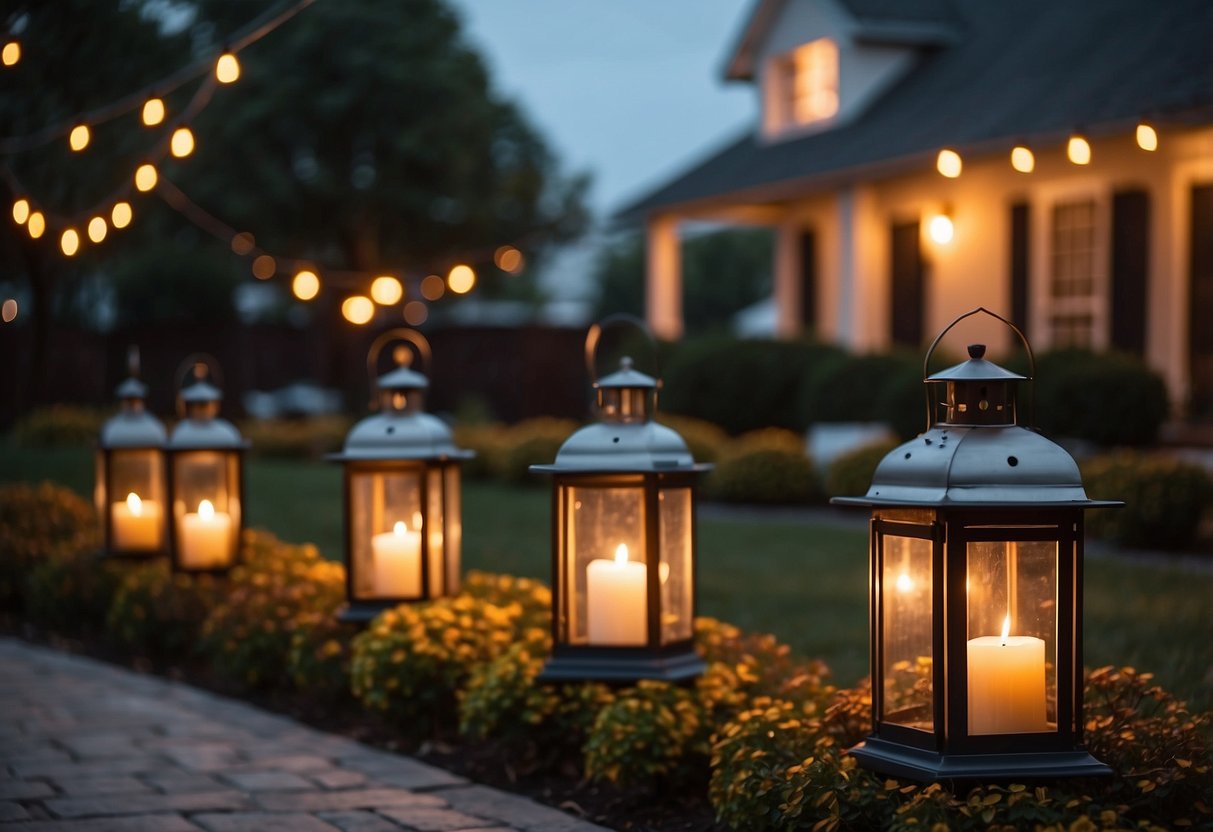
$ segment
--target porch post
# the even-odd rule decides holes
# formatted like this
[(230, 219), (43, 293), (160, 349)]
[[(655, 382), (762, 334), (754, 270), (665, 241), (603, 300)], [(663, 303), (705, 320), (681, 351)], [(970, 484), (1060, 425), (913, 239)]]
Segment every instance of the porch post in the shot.
[(677, 217), (670, 215), (657, 215), (649, 218), (646, 229), (646, 320), (654, 335), (663, 340), (678, 340), (683, 336), (681, 254)]
[(776, 230), (774, 260), (774, 294), (776, 309), (775, 333), (778, 338), (789, 339), (797, 337), (803, 332), (802, 308), (803, 276), (801, 243), (802, 227), (797, 221), (785, 220), (778, 225)]

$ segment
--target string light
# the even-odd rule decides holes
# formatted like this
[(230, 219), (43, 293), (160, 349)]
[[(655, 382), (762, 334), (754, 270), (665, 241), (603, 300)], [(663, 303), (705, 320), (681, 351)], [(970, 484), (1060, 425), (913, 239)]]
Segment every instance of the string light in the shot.
[(451, 291), (457, 294), (464, 294), (470, 291), (474, 287), (476, 279), (475, 273), (470, 266), (464, 264), (460, 264), (451, 268), (448, 274), (447, 280), (447, 284)]
[(142, 122), (145, 126), (156, 126), (162, 123), (166, 115), (166, 111), (164, 103), (162, 99), (158, 97), (151, 97), (144, 103), (141, 116)]
[(155, 166), (149, 163), (144, 163), (138, 167), (135, 173), (134, 180), (136, 189), (142, 192), (146, 192), (155, 188), (158, 181), (158, 174)]
[(9, 67), (16, 65), (19, 61), (21, 56), (21, 48), (19, 42), (15, 41), (10, 41), (5, 43), (2, 50), (0, 50), (0, 61), (4, 66)]
[(949, 149), (944, 149), (938, 152), (937, 161), (937, 169), (940, 174), (948, 178), (958, 178), (961, 174), (963, 165), (961, 157), (955, 150)]
[(67, 228), (62, 232), (60, 240), (60, 247), (63, 254), (69, 257), (73, 256), (78, 252), (80, 245), (80, 240), (78, 232), (73, 228)]
[(420, 286), (420, 292), (424, 298), (431, 301), (435, 301), (441, 298), (445, 291), (445, 282), (439, 275), (431, 274), (422, 279)]
[(69, 135), (69, 145), (73, 151), (79, 152), (86, 148), (90, 142), (91, 136), (88, 126), (84, 124), (77, 124), (71, 131)]
[(0, 308), (0, 318), (5, 323), (10, 323), (17, 317), (18, 311), (18, 305), (15, 299), (10, 298), (5, 300)]
[(375, 278), (371, 285), (370, 294), (375, 303), (386, 306), (393, 305), (400, 301), (403, 296), (403, 287), (399, 280), (389, 275), (383, 275)]
[(406, 323), (412, 326), (419, 326), (427, 320), (428, 316), (428, 310), (425, 304), (420, 301), (414, 300), (405, 304), (403, 314)]
[(111, 223), (115, 229), (122, 229), (128, 226), (131, 222), (133, 218), (132, 208), (129, 202), (123, 201), (119, 201), (113, 207), (111, 214)]
[(20, 225), (25, 223), (28, 219), (30, 215), (30, 204), (28, 200), (24, 198), (19, 198), (13, 202), (12, 211), (12, 216), (14, 221)]
[(233, 252), (239, 255), (246, 255), (252, 252), (255, 247), (255, 238), (250, 232), (240, 232), (232, 237), (231, 244), (231, 248)]
[(174, 130), (170, 142), (170, 149), (173, 156), (179, 158), (184, 158), (190, 155), (193, 151), (195, 147), (195, 140), (191, 130), (188, 126), (180, 126)]
[(1025, 174), (1033, 172), (1035, 164), (1034, 154), (1030, 149), (1022, 145), (1018, 145), (1012, 149), (1010, 158), (1012, 167), (1017, 171)]
[(1067, 147), (1067, 155), (1070, 162), (1080, 166), (1089, 164), (1091, 160), (1091, 148), (1089, 143), (1082, 135), (1075, 134), (1070, 137)]
[(1158, 138), (1156, 130), (1149, 123), (1142, 121), (1136, 126), (1136, 141), (1140, 149), (1151, 152), (1158, 150)]
[(100, 216), (94, 216), (89, 222), (87, 228), (87, 233), (90, 240), (94, 243), (101, 243), (107, 235), (108, 227), (104, 218)]
[(34, 210), (29, 215), (26, 225), (29, 234), (32, 239), (38, 239), (42, 237), (46, 228), (45, 218), (41, 211)]
[(516, 247), (509, 245), (503, 245), (496, 250), (494, 257), (494, 262), (497, 268), (510, 274), (517, 274), (522, 268), (524, 264), (524, 259), (522, 254)]
[(240, 76), (240, 65), (238, 60), (232, 52), (228, 51), (224, 51), (217, 60), (215, 66), (215, 76), (219, 83), (226, 84), (234, 83)]
[(342, 313), (346, 320), (357, 325), (363, 325), (371, 321), (374, 314), (374, 304), (369, 298), (359, 295), (346, 298), (342, 305)]
[(292, 283), (292, 291), (296, 298), (303, 301), (309, 301), (316, 297), (320, 288), (320, 281), (317, 275), (313, 272), (309, 270), (301, 270), (294, 277)]
[(931, 218), (928, 225), (929, 235), (934, 242), (941, 245), (945, 245), (951, 242), (954, 236), (954, 224), (950, 217), (944, 214), (940, 214)]
[(267, 254), (262, 254), (255, 258), (252, 264), (252, 272), (255, 277), (261, 280), (266, 280), (274, 276), (277, 270), (276, 262), (273, 257)]

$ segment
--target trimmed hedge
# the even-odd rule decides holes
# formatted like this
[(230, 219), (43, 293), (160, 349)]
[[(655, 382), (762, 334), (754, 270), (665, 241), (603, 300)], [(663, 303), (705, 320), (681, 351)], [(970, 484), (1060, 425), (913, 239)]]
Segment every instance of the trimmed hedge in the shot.
[(33, 447), (87, 447), (96, 441), (102, 425), (112, 413), (100, 408), (66, 404), (57, 404), (31, 411), (12, 428), (11, 437), (18, 445)]
[(822, 496), (814, 467), (805, 450), (803, 440), (795, 433), (777, 428), (769, 428), (745, 434), (725, 447), (717, 460), (716, 467), (708, 477), (705, 488), (708, 496), (728, 502), (779, 504), (803, 504), (820, 500)]
[(1165, 456), (1123, 451), (1087, 460), (1081, 465), (1086, 492), (1094, 499), (1124, 500), (1126, 506), (1120, 509), (1103, 509), (1087, 513), (1086, 528), (1094, 535), (1124, 546), (1157, 549), (1185, 549), (1196, 541), (1201, 530), (1202, 519), (1208, 517), (1213, 506), (1213, 478), (1201, 467)]
[(876, 469), (881, 461), (900, 443), (889, 441), (878, 441), (855, 449), (841, 455), (831, 462), (825, 474), (825, 492), (831, 496), (861, 496), (866, 494), (870, 486)]

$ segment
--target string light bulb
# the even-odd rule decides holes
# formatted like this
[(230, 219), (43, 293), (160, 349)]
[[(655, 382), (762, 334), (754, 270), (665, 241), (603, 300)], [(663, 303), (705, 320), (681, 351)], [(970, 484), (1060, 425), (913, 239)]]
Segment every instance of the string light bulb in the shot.
[(273, 257), (267, 254), (262, 254), (255, 258), (252, 264), (252, 271), (255, 277), (261, 280), (267, 280), (275, 275), (277, 269), (276, 263)]
[(24, 198), (19, 198), (13, 202), (12, 211), (12, 216), (14, 221), (20, 225), (25, 224), (30, 215), (30, 204), (28, 200)]
[(18, 305), (15, 299), (10, 298), (5, 300), (0, 308), (0, 319), (5, 323), (10, 323), (17, 317), (18, 311)]
[(389, 275), (382, 275), (374, 279), (370, 288), (370, 295), (375, 303), (386, 306), (395, 304), (400, 301), (403, 296), (403, 287), (398, 279)]
[(72, 128), (69, 134), (69, 146), (74, 152), (79, 152), (85, 149), (88, 145), (91, 138), (91, 134), (87, 125), (83, 124), (78, 124)]
[(457, 294), (464, 294), (470, 291), (474, 287), (476, 279), (475, 272), (470, 266), (463, 264), (458, 264), (451, 268), (448, 274), (447, 280), (447, 284), (451, 291)]
[(170, 140), (170, 149), (174, 157), (180, 158), (184, 158), (190, 155), (193, 151), (195, 147), (195, 142), (193, 134), (189, 127), (183, 125), (175, 129)]
[(0, 61), (4, 66), (9, 67), (16, 65), (19, 61), (21, 56), (21, 49), (19, 41), (7, 41), (0, 52)]
[(129, 202), (123, 201), (119, 201), (113, 207), (111, 214), (111, 223), (115, 229), (122, 229), (127, 227), (131, 222), (133, 218), (132, 208)]
[(1140, 149), (1151, 152), (1158, 150), (1158, 139), (1157, 132), (1153, 126), (1143, 120), (1136, 126), (1136, 141)]
[(151, 97), (144, 102), (141, 118), (144, 125), (149, 127), (158, 125), (163, 122), (166, 112), (164, 101), (158, 97)]
[(405, 304), (403, 315), (406, 322), (411, 326), (419, 326), (427, 320), (428, 316), (428, 310), (425, 303), (417, 300), (413, 300)]
[(63, 254), (69, 257), (73, 256), (79, 251), (80, 245), (80, 240), (78, 232), (73, 228), (69, 227), (62, 232), (60, 240), (60, 247)]
[(87, 234), (90, 240), (94, 243), (99, 243), (103, 241), (107, 235), (108, 231), (108, 227), (104, 218), (100, 216), (95, 216), (90, 219), (87, 228)]
[(424, 298), (431, 301), (435, 301), (441, 298), (445, 290), (445, 282), (439, 275), (431, 274), (422, 279), (420, 286), (420, 292)]
[(1089, 164), (1091, 160), (1091, 148), (1089, 142), (1082, 136), (1078, 134), (1074, 134), (1069, 139), (1067, 146), (1067, 156), (1070, 162), (1080, 166)]
[(952, 219), (945, 214), (939, 214), (931, 218), (928, 224), (928, 232), (932, 240), (936, 243), (942, 245), (947, 245), (954, 239), (954, 225)]
[(346, 298), (342, 305), (342, 313), (346, 320), (357, 325), (364, 325), (370, 322), (374, 315), (374, 305), (370, 298), (363, 296), (357, 295)]
[(26, 225), (28, 233), (32, 239), (38, 239), (44, 234), (46, 227), (45, 218), (41, 211), (34, 210), (30, 213)]
[(292, 283), (292, 291), (295, 297), (303, 301), (309, 301), (316, 297), (320, 288), (320, 281), (317, 275), (313, 272), (309, 270), (300, 270), (294, 277)]
[(255, 247), (255, 236), (248, 232), (239, 232), (233, 236), (231, 243), (231, 248), (233, 252), (239, 255), (246, 255), (252, 252)]
[(517, 274), (522, 268), (524, 264), (524, 259), (522, 253), (516, 247), (509, 245), (504, 245), (497, 249), (494, 256), (494, 261), (497, 268), (510, 274)]
[(1035, 164), (1034, 154), (1028, 147), (1021, 145), (1017, 145), (1012, 149), (1010, 159), (1013, 169), (1021, 173), (1029, 173), (1033, 172)]
[(135, 172), (134, 181), (136, 189), (142, 192), (147, 192), (155, 188), (158, 181), (158, 174), (155, 166), (149, 163), (146, 163), (139, 166)]
[(230, 84), (239, 79), (241, 70), (239, 62), (234, 53), (225, 50), (217, 59), (215, 69), (216, 79), (223, 84)]
[(963, 164), (959, 153), (951, 149), (944, 149), (939, 151), (937, 158), (937, 169), (940, 174), (948, 178), (956, 178), (961, 175)]

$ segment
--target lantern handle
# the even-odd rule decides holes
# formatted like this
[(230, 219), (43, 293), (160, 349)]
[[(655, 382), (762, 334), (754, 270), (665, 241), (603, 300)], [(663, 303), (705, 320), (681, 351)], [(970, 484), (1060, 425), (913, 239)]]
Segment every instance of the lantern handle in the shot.
[[(925, 386), (929, 377), (929, 363), (937, 347), (947, 333), (962, 320), (980, 313), (984, 313), (998, 320), (1015, 332), (1025, 348), (1029, 362), (1029, 375), (1027, 380), (1032, 382), (1032, 395), (1029, 406), (1029, 424), (1034, 424), (1035, 389), (1034, 384), (1036, 368), (1033, 350), (1023, 331), (1011, 321), (992, 311), (980, 306), (970, 311), (962, 314), (956, 318), (938, 334), (930, 346), (924, 358), (922, 379)], [(927, 413), (927, 428), (931, 428), (933, 412), (931, 392), (929, 386), (924, 387)]]
[(189, 355), (180, 363), (174, 375), (176, 383), (177, 397), (177, 409), (179, 418), (184, 418), (185, 410), (181, 395), (186, 386), (187, 380), (191, 374), (197, 379), (203, 378), (199, 368), (205, 368), (207, 378), (211, 379), (214, 386), (222, 390), (223, 385), (223, 376), (219, 363), (215, 357), (207, 353), (197, 352)]
[[(428, 340), (417, 330), (405, 327), (400, 327), (382, 333), (373, 341), (367, 355), (367, 368), (371, 397), (371, 408), (376, 409), (378, 401), (378, 376), (376, 368), (383, 347), (394, 341), (401, 341), (410, 344), (423, 362), (423, 375), (430, 375), (432, 360), (432, 351)], [(401, 365), (406, 362), (398, 361)]]
[(645, 336), (651, 347), (659, 388), (661, 384), (660, 357), (657, 341), (649, 327), (640, 319), (628, 313), (614, 313), (591, 325), (587, 333), (585, 345), (585, 357), (587, 370), (591, 383), (597, 383), (599, 377), (596, 368), (596, 354), (603, 332), (609, 327), (626, 324), (633, 326)]
[(140, 374), (140, 351), (138, 345), (128, 345), (127, 352), (127, 363), (128, 375), (132, 378), (139, 378)]

